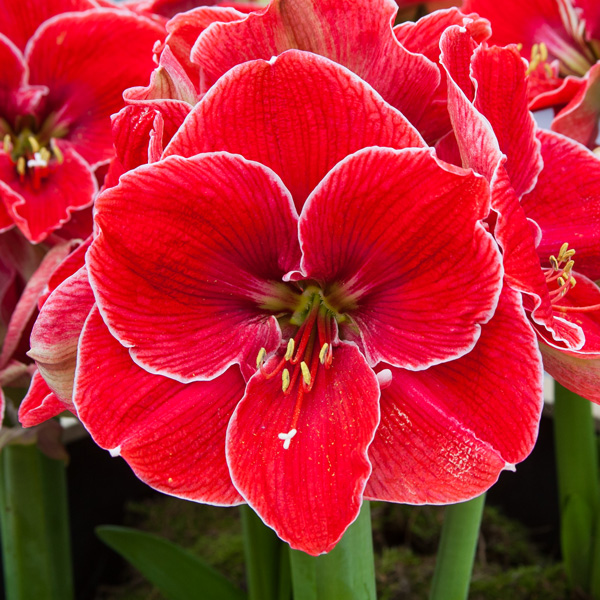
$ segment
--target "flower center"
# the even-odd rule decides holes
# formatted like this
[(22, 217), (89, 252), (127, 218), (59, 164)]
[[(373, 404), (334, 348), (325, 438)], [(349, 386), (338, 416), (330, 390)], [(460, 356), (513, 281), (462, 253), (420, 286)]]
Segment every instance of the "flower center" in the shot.
[(55, 131), (51, 137), (47, 132), (48, 126), (36, 133), (36, 127), (31, 123), (26, 124), (22, 121), (31, 121), (32, 119), (20, 117), (14, 130), (4, 122), (2, 129), (9, 131), (3, 136), (3, 150), (8, 156), (14, 166), (22, 184), (29, 183), (36, 192), (40, 190), (42, 182), (53, 170), (57, 164), (62, 164), (64, 157), (56, 142), (56, 137), (62, 137), (62, 131)]
[(553, 308), (562, 312), (587, 312), (600, 310), (600, 304), (588, 306), (567, 306), (557, 304), (577, 283), (575, 278), (572, 274), (572, 269), (574, 265), (573, 257), (577, 251), (568, 248), (568, 243), (565, 242), (561, 247), (557, 256), (552, 255), (548, 258), (552, 267), (543, 269), (546, 281), (550, 289), (549, 293)]
[(320, 373), (325, 369), (331, 368), (333, 361), (333, 345), (337, 337), (337, 323), (344, 321), (345, 316), (337, 312), (327, 301), (319, 287), (309, 285), (297, 299), (295, 309), (289, 319), (289, 324), (296, 327), (296, 333), (289, 338), (285, 354), (273, 370), (267, 371), (263, 365), (267, 351), (262, 347), (257, 357), (257, 367), (266, 379), (281, 376), (281, 388), (286, 397), (296, 397), (289, 432), (279, 433), (279, 437), (283, 442), (284, 449), (288, 449), (292, 439), (297, 434), (297, 424), (304, 397), (311, 392)]

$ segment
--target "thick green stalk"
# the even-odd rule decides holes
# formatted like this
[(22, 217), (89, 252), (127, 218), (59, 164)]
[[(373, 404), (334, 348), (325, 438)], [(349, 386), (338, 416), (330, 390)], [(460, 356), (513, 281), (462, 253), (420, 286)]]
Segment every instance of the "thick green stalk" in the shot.
[(485, 499), (485, 494), (468, 501), (446, 506), (444, 520), (430, 596), (430, 600), (462, 600), (467, 598), (470, 584), (472, 571)]
[(241, 511), (244, 539), (244, 546), (249, 600), (289, 600), (289, 569), (285, 554), (287, 549), (284, 544), (277, 536), (273, 530), (266, 526), (250, 507), (244, 505), (240, 507)]
[(370, 504), (365, 500), (358, 518), (348, 529), (341, 540), (330, 553), (316, 557), (294, 550), (290, 551), (293, 594), (294, 600), (376, 600), (374, 561), (370, 512)]
[(561, 547), (566, 571), (572, 584), (588, 591), (595, 590), (595, 598), (600, 598), (600, 544), (597, 540), (599, 524), (600, 498), (600, 489), (598, 479), (598, 462), (596, 437), (590, 402), (569, 391), (557, 383), (555, 389), (554, 423), (556, 458), (561, 520)]
[(35, 445), (9, 445), (2, 449), (0, 457), (0, 518), (6, 598), (10, 600), (69, 600), (73, 598), (73, 589), (66, 487), (65, 462), (50, 459), (41, 453)]

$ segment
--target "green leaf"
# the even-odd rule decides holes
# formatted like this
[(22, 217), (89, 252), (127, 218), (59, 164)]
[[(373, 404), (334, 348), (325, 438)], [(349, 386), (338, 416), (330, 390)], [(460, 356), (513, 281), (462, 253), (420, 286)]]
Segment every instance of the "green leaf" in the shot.
[(246, 600), (246, 595), (223, 576), (195, 555), (169, 541), (154, 535), (128, 528), (112, 526), (97, 527), (96, 532), (100, 539), (122, 556), (135, 567), (169, 600), (190, 600), (200, 598), (204, 600)]

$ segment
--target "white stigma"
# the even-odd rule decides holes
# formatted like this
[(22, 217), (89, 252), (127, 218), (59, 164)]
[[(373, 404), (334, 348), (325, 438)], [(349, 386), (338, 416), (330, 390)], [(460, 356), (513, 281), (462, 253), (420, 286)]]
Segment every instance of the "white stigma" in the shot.
[(283, 440), (283, 448), (287, 450), (289, 448), (291, 441), (295, 435), (296, 435), (297, 431), (296, 429), (292, 429), (287, 433), (279, 433), (278, 436), (279, 439)]
[(48, 166), (48, 162), (42, 158), (41, 153), (39, 152), (35, 152), (34, 154), (34, 158), (27, 161), (27, 166), (31, 168), (38, 167), (46, 167)]

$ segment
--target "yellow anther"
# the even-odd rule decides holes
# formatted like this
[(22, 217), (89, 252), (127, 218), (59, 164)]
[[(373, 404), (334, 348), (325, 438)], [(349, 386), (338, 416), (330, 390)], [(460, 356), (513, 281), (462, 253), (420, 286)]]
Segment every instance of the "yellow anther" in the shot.
[(523, 46), (523, 44), (522, 43), (518, 43), (517, 46), (518, 51), (520, 52), (522, 50)]
[(10, 135), (8, 133), (4, 135), (3, 142), (3, 148), (4, 152), (8, 153), (10, 152), (12, 148), (11, 139)]
[(262, 346), (257, 356), (256, 363), (257, 368), (260, 368), (263, 362), (266, 355), (266, 349)]
[(561, 287), (565, 286), (566, 282), (564, 278), (561, 276), (559, 276), (557, 280), (558, 283), (560, 287)]
[(568, 242), (566, 242), (561, 245), (560, 251), (559, 249), (558, 261), (560, 262), (564, 260), (565, 258), (565, 254), (568, 250)]
[(285, 359), (286, 361), (291, 360), (292, 357), (294, 352), (295, 346), (295, 342), (293, 338), (290, 338), (287, 345), (287, 351), (286, 349)]
[(565, 253), (564, 255), (566, 259), (569, 259), (576, 254), (576, 250), (575, 249), (571, 249), (566, 252)]
[(40, 150), (40, 156), (42, 160), (43, 161), (47, 163), (48, 163), (51, 157), (51, 153), (50, 152), (47, 148), (43, 147)]
[(33, 136), (29, 136), (28, 139), (30, 145), (33, 152), (35, 153), (40, 151), (40, 146), (37, 140)]
[(537, 61), (538, 61), (539, 56), (540, 52), (540, 48), (539, 44), (535, 43), (532, 47), (531, 54), (531, 62), (533, 63)]
[(551, 265), (554, 270), (558, 270), (558, 262), (555, 256), (552, 255), (549, 257), (549, 261)]
[(570, 275), (570, 273), (574, 265), (574, 261), (573, 260), (569, 260), (565, 266), (563, 270), (563, 275), (568, 278)]
[(18, 158), (16, 167), (19, 174), (19, 175), (24, 176), (26, 172), (26, 163), (25, 158), (22, 156)]
[(305, 361), (302, 361), (300, 364), (303, 378), (304, 382), (307, 386), (310, 386), (312, 381), (310, 372), (308, 367)]
[(328, 343), (324, 343), (320, 351), (319, 355), (319, 359), (321, 364), (324, 364), (329, 346), (329, 344)]
[(576, 283), (577, 283), (575, 278), (572, 275), (569, 280), (571, 287), (575, 287)]
[(52, 138), (50, 142), (51, 148), (59, 164), (62, 164), (64, 161), (64, 157), (62, 152), (59, 147), (54, 138)]
[(539, 48), (540, 60), (541, 62), (545, 62), (547, 60), (548, 56), (548, 52), (547, 47), (544, 42), (539, 43)]
[(282, 392), (286, 392), (289, 387), (290, 383), (290, 376), (289, 369), (285, 368), (282, 373)]
[(554, 75), (554, 74), (551, 67), (548, 63), (544, 63), (544, 70), (548, 78), (552, 78)]

